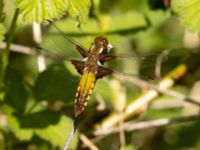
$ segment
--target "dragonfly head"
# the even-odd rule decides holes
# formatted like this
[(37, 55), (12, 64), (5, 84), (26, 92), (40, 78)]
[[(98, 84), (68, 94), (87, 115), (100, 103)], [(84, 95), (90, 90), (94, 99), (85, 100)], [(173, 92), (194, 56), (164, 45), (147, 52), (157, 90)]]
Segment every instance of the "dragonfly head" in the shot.
[(102, 36), (98, 36), (98, 38), (97, 36), (92, 44), (92, 49), (96, 50), (98, 54), (105, 54), (109, 53), (109, 51), (112, 47), (112, 45), (110, 44), (108, 44), (108, 42), (107, 38), (106, 38)]

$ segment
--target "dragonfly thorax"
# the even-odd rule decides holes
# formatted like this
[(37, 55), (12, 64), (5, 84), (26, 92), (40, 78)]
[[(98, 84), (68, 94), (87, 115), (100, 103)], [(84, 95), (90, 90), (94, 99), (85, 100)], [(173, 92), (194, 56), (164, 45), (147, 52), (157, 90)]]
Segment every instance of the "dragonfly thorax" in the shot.
[(99, 36), (95, 38), (94, 42), (93, 42), (89, 51), (89, 53), (98, 54), (96, 55), (101, 54), (108, 54), (110, 49), (112, 48), (111, 44), (108, 44), (108, 40), (104, 37), (103, 36)]

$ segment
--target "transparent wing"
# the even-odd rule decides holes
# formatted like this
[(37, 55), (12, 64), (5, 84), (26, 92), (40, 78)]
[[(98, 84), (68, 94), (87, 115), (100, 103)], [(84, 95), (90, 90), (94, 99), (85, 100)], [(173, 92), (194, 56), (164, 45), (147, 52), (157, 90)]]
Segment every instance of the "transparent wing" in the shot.
[[(132, 77), (138, 77), (144, 79), (152, 79), (156, 76), (154, 74), (155, 72), (156, 62), (160, 54), (156, 53), (157, 54), (151, 54), (143, 56), (137, 56), (136, 54), (130, 53), (128, 54), (123, 54), (113, 55), (117, 57), (113, 60), (105, 62), (103, 66), (112, 70), (114, 74), (115, 74)], [(75, 55), (75, 53), (73, 58), (70, 54), (70, 56), (60, 55), (56, 53), (50, 51), (46, 49), (40, 48), (37, 49), (41, 52), (39, 53), (42, 54), (48, 58), (52, 59), (54, 63), (67, 62), (71, 59), (78, 59), (80, 60), (84, 58), (81, 58), (79, 53)], [(165, 62), (167, 60), (167, 56), (161, 60), (161, 63)]]
[(40, 49), (39, 50), (44, 54), (47, 56), (54, 57), (54, 58), (59, 57), (63, 59), (68, 60), (72, 57), (78, 57), (78, 54), (75, 48), (75, 44), (74, 44), (67, 40), (61, 35), (59, 31), (55, 32), (50, 28), (46, 28), (44, 33), (42, 42), (40, 46), (39, 45)]
[[(50, 22), (50, 24), (49, 25), (44, 27), (43, 30), (43, 38), (42, 42), (39, 47), (47, 52), (52, 52), (57, 55), (60, 55), (61, 57), (65, 57), (65, 60), (68, 60), (72, 58), (81, 58), (81, 56), (76, 49), (76, 45), (78, 45), (84, 49), (87, 50), (90, 46), (91, 43), (90, 43), (93, 39), (89, 36), (84, 36), (80, 34), (76, 33), (69, 33), (67, 32), (68, 30), (66, 25), (65, 27), (62, 21), (59, 22), (55, 23)], [(87, 48), (87, 49), (85, 48), (86, 46)]]
[[(54, 63), (68, 61), (71, 59), (79, 59), (79, 60), (83, 59), (76, 49), (76, 45), (78, 45), (85, 49), (90, 47), (90, 43), (93, 41), (95, 36), (87, 35), (89, 36), (85, 35), (71, 34), (73, 33), (67, 34), (61, 31), (59, 27), (63, 29), (63, 24), (56, 24), (56, 26), (51, 23), (49, 26), (44, 28), (43, 40), (41, 44), (38, 49), (40, 53), (52, 59)], [(109, 61), (105, 63), (105, 67), (110, 68), (113, 72), (113, 73), (121, 76), (125, 76), (135, 78), (135, 77), (140, 78), (147, 80), (156, 78), (154, 74), (155, 70), (156, 62), (157, 57), (161, 54), (157, 53), (141, 55), (137, 55), (133, 50), (125, 51), (126, 47), (127, 48), (126, 44), (124, 44), (125, 46), (121, 48), (127, 53), (115, 53), (115, 51), (118, 51), (117, 48), (111, 50), (111, 54), (116, 56), (116, 59)], [(76, 71), (71, 64), (71, 67), (74, 72)], [(70, 35), (73, 35), (73, 39), (72, 36)]]
[[(121, 76), (138, 77), (144, 79), (154, 79), (155, 77), (155, 72), (156, 62), (158, 58), (160, 55), (160, 53), (153, 53), (145, 55), (137, 55), (133, 53), (130, 53), (126, 54), (119, 54), (115, 55), (116, 57), (116, 59), (110, 61), (105, 63), (105, 67), (106, 65), (108, 69), (109, 68), (113, 70), (114, 74), (123, 75)], [(165, 62), (167, 60), (167, 56), (161, 60), (161, 63)]]

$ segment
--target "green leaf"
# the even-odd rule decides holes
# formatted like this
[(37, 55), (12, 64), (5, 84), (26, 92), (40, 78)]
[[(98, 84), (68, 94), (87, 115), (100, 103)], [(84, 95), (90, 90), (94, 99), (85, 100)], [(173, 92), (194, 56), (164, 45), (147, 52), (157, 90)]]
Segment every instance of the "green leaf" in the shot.
[(4, 100), (6, 103), (7, 104), (11, 106), (19, 112), (23, 113), (25, 109), (27, 101), (27, 96), (28, 98), (27, 92), (25, 88), (23, 83), (22, 76), (16, 71), (11, 69), (7, 69), (5, 77), (5, 96)]
[(8, 115), (8, 122), (9, 126), (12, 130), (17, 138), (21, 140), (30, 140), (32, 138), (33, 134), (33, 130), (30, 128), (21, 128), (20, 125), (19, 121), (16, 117), (12, 115)]
[(4, 1), (2, 0), (0, 0), (0, 22), (4, 21), (5, 17), (5, 14), (3, 10), (4, 8)]
[(69, 1), (67, 0), (17, 0), (17, 6), (20, 10), (21, 11), (19, 17), (19, 22), (23, 24), (30, 24), (34, 22), (34, 21), (38, 22), (42, 22), (44, 20), (56, 18), (58, 18), (64, 15), (68, 7)]
[(5, 37), (4, 36), (5, 32), (5, 28), (3, 24), (0, 24), (0, 41), (3, 41)]
[(199, 14), (200, 6), (200, 1), (198, 0), (174, 0), (173, 2), (172, 0), (172, 5), (175, 11), (179, 14), (181, 23), (189, 29), (194, 32), (196, 32), (200, 34), (200, 12)]
[(87, 19), (88, 21), (89, 14), (91, 3), (91, 1), (89, 0), (70, 0), (69, 11), (68, 9), (69, 14), (73, 17), (77, 17), (79, 22), (80, 23), (84, 23), (82, 24), (86, 23)]
[(26, 128), (39, 129), (48, 127), (49, 125), (56, 124), (58, 123), (60, 116), (58, 113), (46, 110), (42, 111), (41, 111), (29, 114), (22, 115), (18, 113), (15, 113), (15, 115), (19, 121), (20, 123), (20, 127), (22, 128)]
[[(8, 122), (9, 126), (12, 130), (15, 135), (19, 140), (26, 141), (31, 140), (34, 134), (35, 134), (41, 138), (49, 142), (55, 146), (59, 146), (60, 148), (63, 146), (67, 136), (73, 123), (71, 119), (64, 116), (61, 116), (57, 113), (45, 110), (43, 111), (37, 112), (32, 114), (22, 115), (18, 113), (12, 113), (14, 114), (8, 116)], [(76, 133), (70, 145), (71, 150), (72, 149), (76, 149), (76, 148), (78, 137)]]
[[(58, 147), (62, 148), (66, 139), (67, 135), (68, 134), (73, 123), (71, 119), (64, 116), (62, 116), (59, 121), (56, 125), (49, 125), (47, 128), (41, 129), (36, 130), (36, 133), (39, 137), (48, 141), (55, 146), (60, 146)], [(72, 141), (70, 145), (70, 149), (76, 149), (76, 147), (78, 140), (78, 134), (75, 134)]]
[(50, 66), (49, 67), (49, 68), (39, 75), (38, 80), (37, 78), (36, 84), (34, 90), (34, 95), (37, 101), (46, 100), (51, 100), (51, 101), (63, 99), (61, 100), (74, 100), (76, 89), (77, 84), (73, 84), (72, 80), (74, 80), (79, 81), (75, 77), (71, 75), (69, 71), (67, 70), (63, 64), (54, 64)]

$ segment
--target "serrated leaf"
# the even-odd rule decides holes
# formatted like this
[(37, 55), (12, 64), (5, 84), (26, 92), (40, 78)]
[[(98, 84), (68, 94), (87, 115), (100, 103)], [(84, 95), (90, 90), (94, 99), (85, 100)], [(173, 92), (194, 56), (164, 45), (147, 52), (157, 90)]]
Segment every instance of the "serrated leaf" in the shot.
[(0, 24), (0, 41), (3, 41), (5, 37), (4, 36), (5, 32), (5, 28), (3, 24)]
[(8, 118), (8, 122), (9, 126), (12, 130), (16, 137), (21, 140), (30, 140), (32, 138), (33, 134), (33, 130), (30, 128), (22, 129), (20, 126), (20, 124), (18, 120), (15, 116), (11, 115), (9, 115)]
[[(59, 121), (58, 124), (54, 125), (49, 125), (47, 128), (41, 129), (36, 130), (36, 133), (39, 137), (48, 141), (55, 146), (59, 146), (61, 148), (63, 147), (64, 143), (68, 133), (69, 133), (71, 127), (73, 123), (72, 120), (64, 116), (62, 116)], [(76, 133), (75, 136), (73, 138), (72, 142), (70, 146), (70, 149), (76, 149), (76, 148), (78, 137)]]
[(64, 15), (68, 7), (69, 1), (67, 0), (17, 0), (17, 7), (20, 9), (19, 22), (23, 24), (30, 24), (34, 22), (34, 21), (38, 22), (42, 22), (44, 20), (56, 18), (58, 18)]
[(179, 14), (181, 23), (189, 29), (194, 32), (196, 32), (200, 34), (200, 12), (199, 14), (200, 6), (200, 1), (198, 0), (173, 0), (172, 3), (172, 5), (175, 11)]
[(79, 22), (84, 24), (88, 19), (89, 15), (90, 5), (91, 7), (91, 1), (89, 0), (71, 0), (69, 6), (69, 11), (68, 9), (69, 14), (73, 17), (78, 17), (78, 20)]

